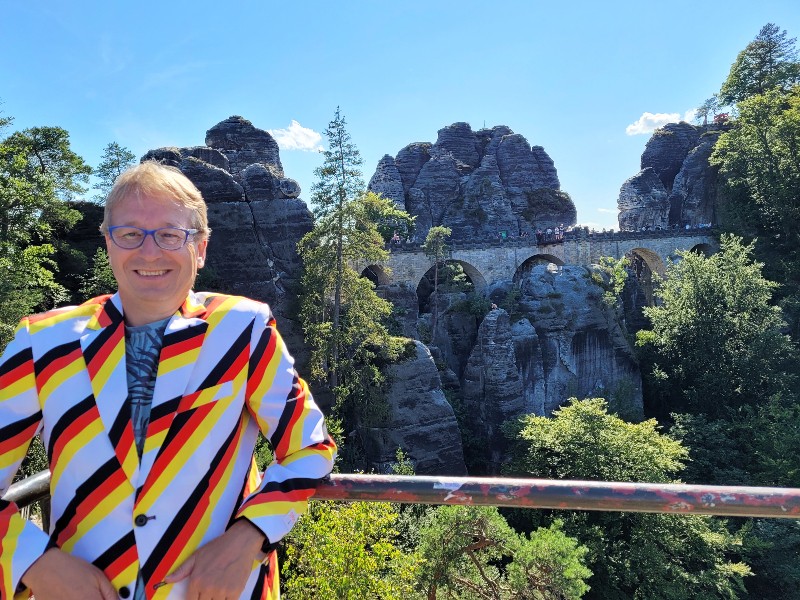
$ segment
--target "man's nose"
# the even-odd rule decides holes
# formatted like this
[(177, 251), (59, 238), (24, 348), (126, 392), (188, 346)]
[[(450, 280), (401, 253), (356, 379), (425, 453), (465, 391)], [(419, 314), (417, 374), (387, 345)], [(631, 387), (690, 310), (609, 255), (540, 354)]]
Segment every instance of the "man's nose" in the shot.
[(139, 249), (140, 253), (146, 255), (159, 256), (163, 253), (163, 249), (162, 249), (156, 244), (154, 234), (150, 233), (146, 235), (142, 245)]

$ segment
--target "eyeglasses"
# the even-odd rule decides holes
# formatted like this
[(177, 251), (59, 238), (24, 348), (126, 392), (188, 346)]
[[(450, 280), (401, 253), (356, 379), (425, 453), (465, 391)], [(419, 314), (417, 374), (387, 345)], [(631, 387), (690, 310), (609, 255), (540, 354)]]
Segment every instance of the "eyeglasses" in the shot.
[(114, 244), (123, 249), (136, 249), (142, 246), (146, 237), (150, 234), (158, 246), (165, 250), (178, 250), (186, 244), (189, 236), (198, 233), (198, 229), (185, 229), (173, 227), (164, 227), (150, 230), (132, 226), (112, 226), (107, 229)]

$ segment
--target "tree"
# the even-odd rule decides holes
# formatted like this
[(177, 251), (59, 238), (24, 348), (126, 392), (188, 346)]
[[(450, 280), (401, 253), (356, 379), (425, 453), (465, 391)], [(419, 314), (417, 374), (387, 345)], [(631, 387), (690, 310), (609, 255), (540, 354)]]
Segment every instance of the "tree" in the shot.
[(698, 123), (702, 120), (702, 125), (707, 126), (709, 116), (713, 117), (716, 116), (719, 110), (719, 99), (718, 94), (714, 94), (709, 98), (707, 99), (697, 108), (695, 117)]
[(360, 502), (348, 503), (310, 502), (308, 512), (289, 533), (282, 568), (282, 596), (289, 600), (305, 600), (311, 598), (327, 598), (345, 600), (360, 600), (364, 598), (391, 600), (414, 597), (414, 586), (420, 562), (417, 556), (405, 552), (399, 547), (395, 525), (398, 518), (397, 508), (390, 503)]
[(583, 563), (587, 549), (560, 531), (560, 521), (550, 527), (537, 529), (529, 537), (515, 533), (495, 507), (459, 506), (438, 506), (426, 514), (422, 521), (418, 551), (423, 562), (419, 577), (420, 588), (428, 600), (440, 598), (471, 598), (493, 600), (519, 599), (544, 600), (564, 600), (581, 598), (588, 588), (584, 580), (592, 574)]
[(762, 27), (755, 39), (742, 50), (731, 67), (728, 77), (720, 89), (719, 98), (723, 105), (733, 105), (751, 96), (763, 94), (774, 89), (785, 91), (800, 81), (800, 63), (797, 59), (797, 52), (794, 45), (797, 38), (788, 38), (786, 30), (782, 31), (776, 24), (769, 23)]
[(352, 265), (380, 263), (389, 257), (374, 219), (385, 210), (392, 214), (396, 209), (391, 201), (369, 193), (343, 204), (339, 210), (318, 219), (313, 230), (300, 241), (298, 249), (304, 265), (302, 280), (303, 294), (300, 313), (307, 341), (311, 348), (311, 375), (315, 381), (327, 381), (336, 398), (336, 414), (350, 424), (378, 419), (384, 407), (378, 400), (385, 379), (377, 365), (383, 361), (391, 361), (402, 348), (402, 344), (390, 338), (386, 324), (391, 311), (391, 304), (376, 294), (372, 283), (353, 269)]
[(447, 255), (449, 249), (447, 245), (447, 241), (453, 232), (449, 227), (441, 226), (434, 226), (429, 229), (426, 239), (422, 246), (424, 253), (433, 259), (434, 273), (433, 310), (432, 315), (431, 332), (432, 336), (435, 334), (438, 314), (438, 298), (439, 268)]
[(796, 355), (790, 340), (781, 330), (784, 326), (779, 309), (770, 303), (776, 284), (762, 277), (762, 265), (752, 259), (753, 245), (743, 245), (741, 238), (731, 235), (722, 235), (720, 252), (708, 257), (690, 252), (681, 252), (679, 261), (668, 266), (666, 277), (656, 292), (660, 304), (643, 309), (652, 323), (652, 329), (637, 332), (637, 344), (652, 352), (645, 357), (648, 391), (651, 398), (657, 399), (652, 408), (662, 419), (670, 412), (704, 413), (713, 417), (724, 416), (731, 410), (747, 405), (754, 406), (777, 394), (790, 392), (795, 384), (794, 367)]
[[(591, 588), (586, 598), (671, 600), (737, 598), (744, 577), (751, 572), (744, 563), (731, 561), (729, 557), (735, 555), (739, 540), (727, 532), (723, 521), (701, 516), (656, 514), (559, 511), (558, 516), (564, 523), (564, 532), (589, 548), (588, 565), (593, 574), (588, 583)], [(607, 412), (607, 404), (603, 399), (571, 400), (570, 404), (554, 412), (553, 419), (528, 415), (507, 426), (506, 432), (512, 445), (512, 459), (506, 471), (508, 475), (543, 478), (643, 482), (675, 482), (688, 452), (679, 443), (659, 433), (656, 422), (628, 423)], [(553, 523), (553, 511), (526, 511), (524, 515), (517, 515), (518, 528)]]
[(344, 280), (345, 259), (344, 255), (346, 210), (348, 202), (362, 195), (365, 188), (360, 167), (363, 163), (360, 153), (345, 128), (346, 122), (338, 106), (334, 118), (329, 124), (325, 132), (328, 142), (328, 149), (323, 152), (325, 162), (313, 172), (318, 179), (312, 186), (312, 200), (317, 218), (326, 220), (325, 227), (328, 240), (335, 248), (335, 264), (333, 289), (334, 295), (331, 326), (332, 330), (330, 382), (331, 388), (337, 388), (339, 376), (338, 366), (340, 350), (339, 333), (340, 329), (341, 297)]
[(0, 141), (0, 273), (0, 343), (7, 342), (19, 318), (34, 311), (50, 308), (67, 297), (65, 289), (55, 281), (54, 274), (57, 268), (53, 258), (59, 233), (74, 225), (80, 217), (80, 213), (69, 206), (68, 200), (85, 191), (84, 185), (91, 170), (71, 149), (67, 131), (57, 127), (36, 127), (13, 133)]
[(91, 270), (82, 279), (82, 283), (80, 291), (82, 297), (89, 298), (100, 295), (115, 292), (117, 288), (117, 283), (110, 265), (107, 252), (103, 248), (98, 248), (93, 258)]
[(723, 184), (721, 187), (724, 199), (723, 223), (726, 228), (748, 239), (757, 239), (755, 248), (757, 257), (765, 263), (765, 271), (769, 279), (783, 283), (777, 291), (777, 297), (784, 310), (794, 339), (800, 339), (800, 240), (800, 196), (796, 193), (800, 186), (800, 84), (785, 93), (775, 90), (748, 98), (738, 104), (739, 116), (733, 123), (733, 128), (720, 136), (710, 160), (711, 164), (719, 166)]
[(136, 157), (129, 149), (120, 145), (116, 142), (110, 142), (105, 148), (100, 163), (94, 171), (94, 175), (99, 179), (92, 187), (100, 192), (94, 196), (96, 201), (104, 202), (110, 192), (117, 177), (129, 167), (133, 165)]
[[(338, 109), (326, 132), (329, 144), (324, 163), (316, 172), (319, 179), (313, 187), (316, 222), (313, 230), (300, 241), (298, 248), (304, 267), (300, 315), (307, 342), (311, 348), (311, 374), (314, 381), (327, 383), (335, 398), (334, 416), (345, 424), (348, 432), (363, 424), (374, 424), (385, 418), (386, 404), (383, 400), (386, 380), (382, 367), (400, 357), (408, 349), (403, 341), (390, 337), (386, 323), (391, 313), (391, 304), (376, 294), (372, 282), (360, 276), (354, 267), (384, 262), (388, 257), (380, 226), (413, 225), (413, 219), (389, 200), (372, 193), (365, 193), (358, 168), (362, 161), (344, 126), (344, 120)], [(357, 448), (352, 447), (341, 453), (352, 463), (357, 462)]]

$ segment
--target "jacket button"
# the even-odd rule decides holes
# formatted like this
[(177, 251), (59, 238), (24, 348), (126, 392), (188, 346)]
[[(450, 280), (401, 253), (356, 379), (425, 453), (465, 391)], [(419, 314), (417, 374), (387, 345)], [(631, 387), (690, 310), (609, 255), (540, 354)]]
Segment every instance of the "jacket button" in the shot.
[(149, 520), (147, 516), (143, 514), (140, 514), (135, 516), (134, 523), (135, 525), (141, 527), (145, 526)]
[(129, 597), (130, 595), (130, 591), (128, 587), (122, 586), (119, 590), (119, 596), (124, 599)]

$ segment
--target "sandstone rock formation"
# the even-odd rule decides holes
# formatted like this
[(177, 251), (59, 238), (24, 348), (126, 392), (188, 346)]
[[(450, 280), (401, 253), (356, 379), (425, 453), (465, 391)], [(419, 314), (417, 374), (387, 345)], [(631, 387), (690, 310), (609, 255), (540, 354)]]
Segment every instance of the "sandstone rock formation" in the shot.
[(667, 227), (669, 223), (668, 219), (670, 206), (668, 193), (653, 167), (647, 167), (634, 176), (630, 178), (622, 185), (618, 201), (619, 214), (618, 219), (620, 229), (624, 231), (637, 231), (646, 226), (654, 228), (658, 227), (662, 228)]
[(670, 205), (669, 223), (694, 225), (717, 222), (716, 205), (718, 168), (709, 165), (709, 158), (721, 132), (714, 131), (700, 138), (697, 146), (690, 151), (675, 179), (669, 199)]
[(666, 189), (671, 189), (675, 178), (688, 154), (697, 144), (702, 129), (685, 122), (679, 123), (670, 123), (656, 130), (646, 145), (642, 155), (640, 169), (652, 168)]
[(464, 370), (462, 389), (464, 402), (472, 421), (471, 432), (485, 444), (485, 460), (487, 473), (499, 474), (507, 445), (501, 429), (502, 424), (525, 413), (522, 378), (517, 365), (511, 326), (508, 313), (500, 308), (492, 311), (483, 319), (479, 329), (478, 338)]
[(708, 160), (714, 145), (721, 131), (714, 126), (695, 126), (682, 122), (668, 124), (656, 131), (648, 142), (641, 158), (641, 171), (623, 184), (618, 201), (619, 214), (618, 218), (620, 230), (637, 230), (645, 227), (653, 229), (658, 228), (693, 226), (701, 224), (716, 224), (716, 185), (717, 169), (710, 166)]
[(415, 356), (410, 360), (391, 366), (388, 375), (392, 383), (388, 395), (390, 410), (390, 421), (384, 427), (363, 427), (359, 430), (368, 458), (377, 471), (386, 472), (395, 461), (396, 449), (401, 448), (409, 456), (418, 475), (432, 474), (466, 475), (461, 436), (452, 407), (447, 401), (442, 390), (438, 372), (429, 351), (422, 343), (417, 341), (415, 345)]
[(568, 195), (562, 192), (554, 164), (542, 147), (529, 145), (523, 136), (513, 133), (508, 127), (499, 126), (474, 132), (467, 123), (455, 123), (440, 130), (436, 143), (412, 143), (401, 150), (394, 159), (389, 154), (382, 158), (367, 188), (390, 198), (417, 218), (416, 238), (422, 242), (431, 226), (444, 224), (453, 230), (453, 239), (478, 239), (495, 237), (501, 230), (513, 235), (560, 224), (573, 225), (576, 219), (575, 207)]
[[(503, 422), (525, 414), (549, 415), (569, 398), (605, 397), (614, 409), (629, 418), (640, 418), (643, 412), (641, 377), (632, 349), (615, 315), (603, 303), (601, 290), (586, 267), (568, 266), (554, 270), (538, 264), (531, 268), (519, 282), (520, 295), (513, 311), (513, 320), (504, 309), (492, 309), (481, 322), (472, 351), (462, 369), (458, 393), (470, 418), (469, 433), (486, 450), (480, 454), (486, 472), (497, 474), (506, 457), (504, 453), (506, 444), (501, 431)], [(490, 297), (499, 303), (510, 287), (510, 283), (495, 285)], [(449, 347), (445, 345), (442, 360), (449, 364), (455, 357), (448, 357)], [(449, 335), (448, 322), (443, 320), (445, 333), (437, 337), (445, 338)]]

